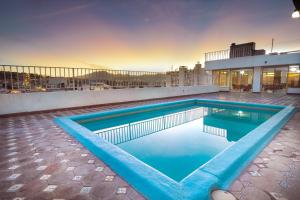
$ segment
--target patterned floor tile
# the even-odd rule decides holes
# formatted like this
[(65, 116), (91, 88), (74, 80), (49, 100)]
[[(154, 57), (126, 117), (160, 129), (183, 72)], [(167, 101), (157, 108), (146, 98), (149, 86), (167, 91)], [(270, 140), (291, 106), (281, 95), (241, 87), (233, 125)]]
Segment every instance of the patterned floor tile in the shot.
[[(53, 122), (53, 118), (57, 116), (78, 114), (153, 103), (171, 101), (190, 98), (220, 99), (232, 101), (252, 102), (283, 105), (292, 104), (300, 109), (300, 96), (295, 95), (232, 93), (214, 93), (185, 97), (181, 97), (162, 100), (154, 100), (116, 105), (100, 106), (84, 109), (76, 109), (16, 116), (0, 119), (0, 157), (3, 158), (0, 163), (0, 199), (99, 199), (143, 200), (144, 198), (102, 162)], [(275, 200), (296, 199), (300, 196), (300, 122), (300, 111), (295, 115), (274, 139), (235, 181), (229, 190), (239, 199)]]

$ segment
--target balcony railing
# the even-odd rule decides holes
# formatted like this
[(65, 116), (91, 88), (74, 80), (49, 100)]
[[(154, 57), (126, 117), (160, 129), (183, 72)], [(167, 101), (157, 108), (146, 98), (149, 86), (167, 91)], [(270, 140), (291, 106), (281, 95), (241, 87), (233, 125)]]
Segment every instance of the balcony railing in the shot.
[(165, 87), (166, 77), (165, 73), (157, 72), (138, 71), (118, 70), (97, 69), (83, 68), (54, 67), (32, 66), (24, 66), (0, 65), (0, 93), (36, 92), (64, 90), (96, 90), (111, 89), (132, 88), (139, 87), (137, 88), (150, 87)]
[(205, 53), (205, 62), (209, 61), (218, 60), (228, 59), (230, 56), (230, 50), (228, 49), (224, 50), (223, 50), (211, 52)]

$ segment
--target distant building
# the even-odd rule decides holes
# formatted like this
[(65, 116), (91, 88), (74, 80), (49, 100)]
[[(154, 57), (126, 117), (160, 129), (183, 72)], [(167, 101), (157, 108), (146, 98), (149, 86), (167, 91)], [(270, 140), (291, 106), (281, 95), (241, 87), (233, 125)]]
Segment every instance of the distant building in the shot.
[(177, 69), (179, 70), (171, 71), (167, 72), (166, 75), (167, 75), (166, 80), (166, 86), (186, 86), (201, 85), (205, 85), (208, 83), (207, 78), (206, 72), (205, 72), (204, 68), (202, 68), (200, 63), (197, 63), (193, 69), (189, 69), (185, 66), (181, 66)]
[(248, 43), (238, 44), (232, 43), (230, 47), (230, 58), (243, 57), (248, 56), (261, 55), (265, 55), (265, 51), (264, 49), (256, 50), (255, 48), (255, 44), (254, 42), (250, 42)]

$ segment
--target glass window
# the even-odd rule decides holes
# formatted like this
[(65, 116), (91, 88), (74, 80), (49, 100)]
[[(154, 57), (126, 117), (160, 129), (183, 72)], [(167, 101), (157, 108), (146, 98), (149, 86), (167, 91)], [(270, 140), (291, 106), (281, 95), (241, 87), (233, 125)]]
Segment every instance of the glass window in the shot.
[(224, 70), (221, 70), (219, 76), (219, 85), (222, 86), (228, 86), (228, 79), (229, 81), (228, 76), (229, 75), (228, 71)]
[(227, 70), (217, 70), (213, 71), (213, 84), (216, 85), (224, 87), (229, 86), (229, 71)]
[(215, 85), (219, 85), (219, 71), (213, 71), (212, 75), (213, 77), (213, 84)]
[(253, 69), (242, 69), (240, 70), (232, 70), (231, 73), (231, 89), (232, 91), (249, 92), (252, 90), (253, 72)]
[(267, 92), (273, 93), (276, 92), (285, 92), (287, 83), (287, 78), (288, 68), (284, 66), (282, 67), (269, 68), (265, 68), (263, 69), (262, 84), (262, 91)]
[(300, 88), (300, 72), (299, 65), (297, 66), (291, 66), (289, 67), (288, 80), (288, 87), (291, 88)]

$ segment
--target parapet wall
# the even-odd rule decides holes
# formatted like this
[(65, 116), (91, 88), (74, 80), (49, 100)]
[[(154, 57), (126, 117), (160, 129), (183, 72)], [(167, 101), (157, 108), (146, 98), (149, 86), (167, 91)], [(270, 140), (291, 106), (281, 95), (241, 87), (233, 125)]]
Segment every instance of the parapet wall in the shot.
[(218, 92), (219, 88), (218, 86), (208, 85), (203, 85), (199, 86), (170, 87), (144, 88), (111, 89), (99, 91), (68, 91), (46, 92), (27, 93), (15, 94), (0, 94), (0, 115), (4, 115), (18, 113), (41, 111), (77, 107), (124, 102), (153, 99), (196, 94)]

